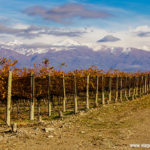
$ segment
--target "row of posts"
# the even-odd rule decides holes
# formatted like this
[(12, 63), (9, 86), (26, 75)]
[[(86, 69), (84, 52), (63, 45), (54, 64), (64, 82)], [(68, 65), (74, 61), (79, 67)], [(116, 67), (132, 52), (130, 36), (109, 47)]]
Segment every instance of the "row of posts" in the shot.
[[(141, 76), (141, 81), (139, 85), (139, 78), (137, 77), (132, 78), (128, 77), (125, 78), (125, 83), (124, 96), (126, 100), (129, 100), (129, 98), (134, 99), (138, 96), (141, 97), (143, 94), (148, 93), (150, 86), (150, 81), (148, 84), (148, 76)], [(105, 77), (103, 76), (101, 76), (101, 82), (102, 87), (101, 92), (101, 104), (105, 105), (107, 102), (107, 104), (112, 103), (112, 77), (109, 77), (108, 86), (108, 99), (106, 102), (105, 93), (105, 86), (104, 88), (105, 82)], [(8, 126), (10, 126), (10, 122), (11, 118), (10, 119), (11, 109), (11, 99), (12, 79), (12, 71), (9, 71), (8, 84), (7, 106), (7, 110), (6, 121)], [(31, 93), (30, 108), (30, 112), (29, 116), (30, 120), (34, 120), (34, 113), (35, 93), (35, 79), (33, 74), (31, 74)], [(116, 77), (115, 98), (114, 102), (116, 103), (119, 99), (119, 101), (122, 102), (123, 96), (123, 78), (121, 77)], [(77, 86), (77, 80), (75, 75), (74, 77), (74, 112), (75, 114), (78, 113), (78, 105)], [(48, 77), (48, 116), (51, 116), (52, 107), (51, 106), (50, 87), (50, 74)], [(90, 108), (89, 97), (89, 90), (90, 76), (88, 75), (86, 81), (87, 79), (86, 92), (86, 106), (85, 106), (87, 110)], [(99, 104), (99, 79), (100, 77), (98, 75), (96, 78), (96, 89), (95, 102), (95, 106), (96, 108)], [(63, 112), (66, 112), (66, 99), (67, 101), (66, 92), (65, 81), (65, 77), (63, 74)], [(132, 88), (131, 87), (131, 80), (134, 80), (133, 84), (134, 84)], [(39, 113), (40, 115), (40, 106), (38, 111)], [(133, 93), (131, 97), (131, 89)], [(127, 82), (129, 82), (128, 87), (127, 86)], [(120, 78), (120, 83), (119, 81)]]

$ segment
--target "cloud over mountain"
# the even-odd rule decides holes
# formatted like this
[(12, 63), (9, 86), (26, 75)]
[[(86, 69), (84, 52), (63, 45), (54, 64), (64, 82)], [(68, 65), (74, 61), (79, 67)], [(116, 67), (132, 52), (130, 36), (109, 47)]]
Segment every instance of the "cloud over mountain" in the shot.
[(150, 37), (150, 27), (146, 25), (142, 26), (139, 26), (134, 29), (136, 30), (133, 30), (133, 32), (136, 36), (140, 37), (144, 37), (142, 38), (146, 37)]
[[(3, 45), (7, 45), (7, 43), (12, 42), (15, 40), (19, 41), (24, 44), (18, 46), (24, 47), (28, 47), (31, 46), (39, 48), (43, 48), (43, 50), (47, 48), (56, 48), (60, 50), (61, 50), (73, 44), (73, 45), (78, 46), (77, 42), (78, 44), (79, 42), (81, 46), (86, 46), (93, 49), (97, 51), (98, 50), (104, 45), (112, 47), (125, 47), (123, 48), (131, 47), (138, 48), (146, 50), (150, 50), (149, 36), (148, 36), (150, 32), (150, 27), (144, 26), (142, 26), (135, 28), (127, 30), (123, 30), (118, 32), (111, 32), (100, 28), (92, 27), (86, 27), (82, 28), (80, 27), (76, 28), (65, 26), (67, 27), (53, 27), (41, 25), (42, 26), (32, 25), (21, 24), (13, 25), (5, 24), (0, 23), (0, 43), (3, 43)], [(69, 44), (63, 43), (61, 42), (66, 41), (67, 41), (67, 43), (69, 38)], [(139, 36), (137, 35), (140, 34)], [(101, 34), (101, 39), (100, 37)], [(62, 43), (61, 45), (59, 44)]]
[(141, 32), (137, 33), (137, 36), (142, 37), (150, 37), (150, 32)]
[(120, 39), (111, 35), (108, 35), (99, 40), (96, 42), (113, 42), (120, 41)]
[(62, 37), (60, 36), (74, 37), (78, 37), (85, 33), (85, 31), (73, 30), (75, 31), (65, 30), (58, 28), (53, 28), (44, 26), (38, 27), (40, 26), (36, 26), (34, 25), (28, 26), (25, 28), (21, 28), (11, 27), (5, 24), (1, 23), (0, 24), (0, 34), (3, 34), (14, 35), (18, 37), (29, 38), (31, 39), (36, 37), (40, 37), (42, 35), (49, 35), (58, 36)]
[(69, 3), (67, 4), (51, 8), (49, 8), (38, 6), (30, 7), (23, 11), (30, 16), (39, 16), (46, 20), (48, 20), (59, 23), (64, 24), (68, 23), (67, 24), (72, 22), (71, 20), (78, 17), (84, 19), (89, 19), (104, 18), (112, 16), (112, 15), (107, 12), (101, 11), (99, 10), (89, 9), (86, 4), (86, 6), (82, 4)]

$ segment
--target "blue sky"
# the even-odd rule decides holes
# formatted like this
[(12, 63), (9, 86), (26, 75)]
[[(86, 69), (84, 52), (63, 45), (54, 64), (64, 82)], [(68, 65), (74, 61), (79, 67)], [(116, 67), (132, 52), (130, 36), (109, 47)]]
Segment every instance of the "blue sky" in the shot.
[[(150, 1), (148, 0), (116, 0), (94, 0), (94, 2), (91, 0), (62, 0), (61, 2), (56, 0), (50, 1), (52, 0), (23, 0), (0, 0), (0, 21), (3, 22), (10, 24), (21, 23), (38, 25), (55, 26), (70, 26), (74, 27), (79, 26), (96, 26), (104, 28), (113, 29), (118, 29), (127, 28), (130, 26), (135, 26), (145, 24), (150, 24), (149, 18), (150, 16)], [(94, 10), (102, 10), (111, 14), (112, 16), (104, 18), (97, 18), (93, 19), (93, 18), (80, 19), (80, 17), (79, 16), (71, 18), (73, 23), (63, 24), (49, 20), (45, 20), (41, 17), (37, 15), (38, 16), (29, 16), (23, 11), (26, 9), (30, 7), (39, 6), (44, 6), (48, 8), (48, 9), (52, 9), (54, 7), (63, 5), (70, 3), (76, 3), (81, 5), (87, 5), (88, 8)]]
[(47, 47), (53, 47), (58, 49), (66, 45), (83, 45), (93, 49), (97, 50), (104, 46), (117, 47), (125, 47), (123, 48), (133, 47), (142, 49), (146, 50), (150, 50), (150, 43), (149, 45), (150, 37), (150, 0), (82, 0), (23, 0), (0, 0), (0, 44), (7, 45), (13, 45), (13, 43), (18, 46), (18, 44), (28, 48), (37, 48), (39, 47), (44, 49)]

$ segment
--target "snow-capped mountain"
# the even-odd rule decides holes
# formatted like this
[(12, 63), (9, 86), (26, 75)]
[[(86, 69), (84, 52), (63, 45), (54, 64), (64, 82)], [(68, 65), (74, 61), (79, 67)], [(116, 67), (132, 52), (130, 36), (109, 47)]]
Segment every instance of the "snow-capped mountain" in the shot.
[(129, 48), (115, 47), (102, 45), (97, 45), (98, 43), (91, 45), (87, 43), (83, 44), (82, 42), (82, 44), (76, 41), (67, 39), (67, 40), (60, 41), (49, 45), (45, 45), (37, 44), (26, 45), (18, 41), (11, 42), (5, 43), (0, 43), (0, 56), (3, 57), (7, 57), (12, 59), (16, 59), (19, 61), (18, 66), (19, 67), (31, 67), (34, 63), (38, 64), (43, 61), (42, 60), (46, 58), (50, 60), (50, 62), (53, 66), (57, 68), (62, 62), (66, 63), (68, 67), (63, 69), (65, 70), (82, 69), (90, 67), (91, 65), (95, 65), (99, 67), (101, 69), (107, 70), (111, 68), (116, 69), (118, 69), (128, 71), (149, 71), (150, 69), (150, 52), (134, 48)]
[[(116, 47), (108, 46), (95, 42), (96, 43), (81, 43), (77, 41), (71, 39), (68, 39), (64, 40), (49, 44), (50, 45), (44, 45), (37, 43), (38, 44), (33, 44), (27, 45), (21, 42), (16, 40), (14, 41), (2, 43), (0, 41), (0, 48), (5, 49), (9, 49), (11, 50), (27, 56), (35, 54), (39, 54), (46, 53), (50, 50), (58, 51), (65, 50), (71, 50), (78, 47), (86, 47), (94, 50), (95, 51), (111, 49), (111, 52), (115, 51)], [(123, 52), (128, 52), (130, 48), (124, 48)]]
[(59, 46), (67, 47), (76, 46), (80, 46), (82, 45), (78, 42), (74, 40), (69, 39), (65, 39), (67, 40), (60, 41), (54, 44), (54, 45)]
[(53, 49), (49, 49), (46, 53), (40, 53), (36, 52), (36, 54), (34, 48), (32, 52), (30, 49), (30, 54), (20, 54), (17, 52), (13, 50), (0, 48), (0, 56), (18, 60), (18, 67), (32, 67), (34, 63), (38, 64), (42, 62), (42, 60), (46, 58), (50, 60), (50, 64), (55, 67), (58, 68), (63, 61), (67, 64), (67, 67), (62, 69), (68, 71), (76, 69), (84, 69), (90, 67), (91, 65), (95, 65), (99, 67), (99, 69), (102, 69), (107, 70), (111, 68), (116, 69), (127, 71), (139, 71), (137, 70), (144, 71), (149, 71), (150, 69), (150, 52), (142, 50), (132, 48), (126, 49), (128, 50), (121, 48), (108, 48), (102, 49), (98, 51), (92, 51), (94, 50), (87, 47), (82, 46), (78, 47), (72, 47), (72, 49), (71, 50), (67, 50), (55, 51)]
[(87, 43), (80, 44), (79, 42), (72, 40), (67, 39), (67, 40), (57, 42), (50, 45), (45, 45), (47, 46), (41, 45), (37, 45), (37, 46), (30, 44), (32, 45), (27, 45), (20, 42), (16, 40), (14, 41), (2, 43), (0, 43), (0, 48), (2, 49), (6, 49), (11, 50), (18, 53), (28, 56), (30, 55), (46, 53), (51, 50), (55, 51), (70, 50), (71, 50), (78, 47), (85, 47), (90, 48), (94, 50), (97, 49), (95, 50), (100, 50), (115, 49), (114, 47), (110, 47), (102, 45), (100, 45), (97, 47)]
[(0, 43), (0, 48), (3, 49), (8, 49), (24, 55), (28, 55), (26, 56), (32, 55), (36, 53), (38, 54), (42, 53), (46, 53), (47, 52), (49, 48), (42, 48), (34, 47), (34, 45), (26, 45), (19, 41), (16, 40), (14, 41), (2, 43)]

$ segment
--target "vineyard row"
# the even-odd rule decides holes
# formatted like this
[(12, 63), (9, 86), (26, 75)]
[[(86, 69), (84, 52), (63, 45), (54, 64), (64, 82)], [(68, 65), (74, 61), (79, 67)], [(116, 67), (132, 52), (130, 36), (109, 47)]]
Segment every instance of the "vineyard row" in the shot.
[(7, 105), (6, 120), (8, 126), (11, 122), (11, 117), (12, 103), (18, 102), (16, 101), (23, 102), (29, 102), (29, 119), (34, 121), (35, 117), (35, 106), (37, 106), (37, 112), (38, 118), (41, 118), (41, 101), (46, 99), (47, 111), (47, 116), (51, 116), (54, 111), (54, 107), (59, 104), (55, 101), (60, 101), (59, 105), (60, 105), (57, 111), (65, 113), (70, 106), (66, 106), (70, 104), (72, 105), (72, 110), (75, 114), (79, 112), (80, 108), (80, 105), (84, 105), (84, 108), (88, 110), (92, 107), (98, 107), (96, 106), (125, 101), (129, 101), (148, 93), (150, 89), (150, 75), (132, 76), (128, 77), (124, 76), (91, 76), (89, 75), (80, 77), (78, 76), (69, 76), (65, 75), (59, 76), (47, 76), (43, 78), (39, 77), (35, 77), (34, 74), (24, 77), (13, 77), (11, 70), (9, 73), (7, 85), (8, 86), (7, 91)]

